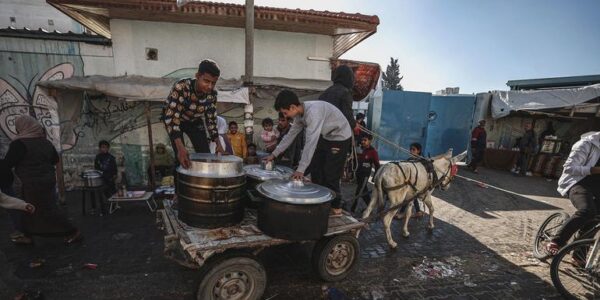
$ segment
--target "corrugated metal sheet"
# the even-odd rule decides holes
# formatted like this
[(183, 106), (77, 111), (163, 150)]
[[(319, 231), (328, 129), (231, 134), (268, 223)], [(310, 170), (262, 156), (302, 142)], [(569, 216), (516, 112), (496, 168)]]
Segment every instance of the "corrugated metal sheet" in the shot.
[[(370, 104), (368, 118), (371, 129), (407, 150), (411, 143), (420, 143), (423, 147), (423, 155), (429, 155), (434, 156), (445, 152), (452, 147), (455, 155), (467, 149), (469, 140), (475, 102), (475, 96), (466, 95), (462, 96), (434, 96), (430, 93), (384, 90), (382, 99), (375, 97)], [(382, 160), (394, 160), (407, 159), (407, 155), (392, 147), (376, 141), (375, 145)]]

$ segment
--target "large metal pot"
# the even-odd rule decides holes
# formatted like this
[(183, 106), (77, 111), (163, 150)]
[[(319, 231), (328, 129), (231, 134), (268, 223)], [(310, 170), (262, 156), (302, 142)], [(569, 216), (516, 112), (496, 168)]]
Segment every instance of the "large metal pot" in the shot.
[(80, 176), (82, 179), (84, 187), (99, 187), (103, 185), (102, 172), (98, 170), (90, 169), (88, 170), (84, 170), (81, 174)]
[(235, 156), (224, 156), (200, 153), (190, 155), (191, 165), (189, 169), (177, 167), (177, 175), (176, 192), (178, 197), (179, 219), (191, 226), (206, 228), (213, 228), (231, 226), (237, 224), (243, 219), (244, 209), (243, 201), (245, 194), (246, 177), (244, 172), (242, 159)]
[(262, 198), (258, 197), (253, 197), (252, 192), (256, 190), (257, 185), (266, 181), (276, 179), (289, 179), (293, 173), (295, 171), (289, 167), (274, 165), (271, 170), (266, 170), (262, 164), (253, 164), (251, 165), (247, 165), (243, 167), (245, 172), (247, 176), (247, 180), (246, 187), (249, 194), (248, 200), (246, 206), (250, 208), (257, 208)]
[(265, 198), (260, 205), (258, 211), (258, 226), (261, 231), (268, 235), (273, 237), (296, 241), (307, 240), (315, 240), (320, 238), (327, 232), (331, 201), (334, 199), (335, 193), (329, 189), (315, 184), (294, 180), (285, 180), (275, 179), (264, 182), (258, 185), (256, 189), (259, 194)]

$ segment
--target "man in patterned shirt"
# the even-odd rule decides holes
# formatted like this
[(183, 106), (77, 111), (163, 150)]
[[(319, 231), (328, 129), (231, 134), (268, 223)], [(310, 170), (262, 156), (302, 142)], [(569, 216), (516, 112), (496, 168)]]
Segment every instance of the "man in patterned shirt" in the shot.
[[(183, 132), (187, 135), (192, 143), (194, 150), (199, 153), (209, 153), (209, 142), (218, 139), (216, 112), (217, 93), (215, 87), (220, 75), (220, 70), (217, 64), (211, 60), (203, 60), (194, 78), (183, 79), (175, 83), (163, 107), (161, 118), (170, 137), (173, 149), (178, 162), (184, 168), (189, 168), (190, 163), (188, 154), (183, 141)], [(219, 142), (215, 151), (222, 153), (224, 152)]]

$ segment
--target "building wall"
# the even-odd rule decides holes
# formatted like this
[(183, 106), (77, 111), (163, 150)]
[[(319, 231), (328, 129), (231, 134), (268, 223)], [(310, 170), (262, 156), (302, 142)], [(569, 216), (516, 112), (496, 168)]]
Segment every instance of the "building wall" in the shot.
[[(57, 30), (63, 32), (71, 31), (77, 33), (83, 32), (83, 26), (48, 4), (43, 0), (0, 0), (0, 28), (5, 28), (11, 26), (17, 28), (21, 28), (25, 27), (36, 30), (42, 28), (49, 31)], [(11, 22), (10, 17), (15, 17), (15, 22)], [(54, 25), (49, 25), (49, 20), (53, 21)]]
[[(13, 120), (20, 115), (28, 114), (37, 118), (47, 131), (48, 138), (63, 155), (65, 159), (64, 167), (67, 174), (75, 174), (84, 164), (77, 158), (92, 154), (96, 151), (82, 145), (96, 145), (98, 137), (104, 136), (101, 127), (91, 129), (89, 125), (95, 120), (96, 124), (111, 124), (110, 129), (115, 130), (131, 131), (136, 128), (129, 122), (137, 117), (129, 112), (130, 119), (121, 117), (118, 124), (107, 123), (110, 116), (120, 108), (115, 104), (101, 106), (99, 118), (89, 120), (83, 117), (85, 112), (82, 107), (83, 98), (80, 93), (76, 99), (57, 99), (44, 90), (36, 86), (37, 82), (43, 80), (55, 80), (78, 76), (98, 74), (107, 75), (114, 75), (112, 52), (112, 47), (88, 44), (82, 42), (46, 40), (26, 38), (0, 37), (0, 157), (3, 157), (16, 133)], [(76, 176), (66, 176), (70, 179), (76, 179)]]
[[(244, 29), (187, 24), (139, 21), (112, 19), (110, 23), (115, 57), (115, 75), (133, 74), (160, 77), (178, 69), (194, 67), (204, 58), (214, 59), (221, 66), (223, 78), (240, 78), (244, 73)], [(254, 75), (259, 76), (330, 80), (329, 62), (308, 60), (307, 57), (312, 56), (330, 58), (332, 53), (333, 42), (331, 37), (322, 35), (256, 30), (255, 35)], [(146, 48), (154, 48), (158, 50), (158, 61), (146, 60)]]

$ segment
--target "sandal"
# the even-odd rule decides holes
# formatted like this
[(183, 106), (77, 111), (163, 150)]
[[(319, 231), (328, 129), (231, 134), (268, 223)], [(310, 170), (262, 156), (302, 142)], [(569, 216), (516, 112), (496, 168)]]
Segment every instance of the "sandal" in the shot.
[(65, 239), (65, 244), (69, 245), (80, 242), (83, 240), (83, 237), (80, 231), (78, 230), (77, 229), (76, 233)]
[(560, 249), (559, 245), (555, 242), (551, 242), (547, 244), (546, 245), (546, 252), (551, 256), (555, 256), (558, 252)]

